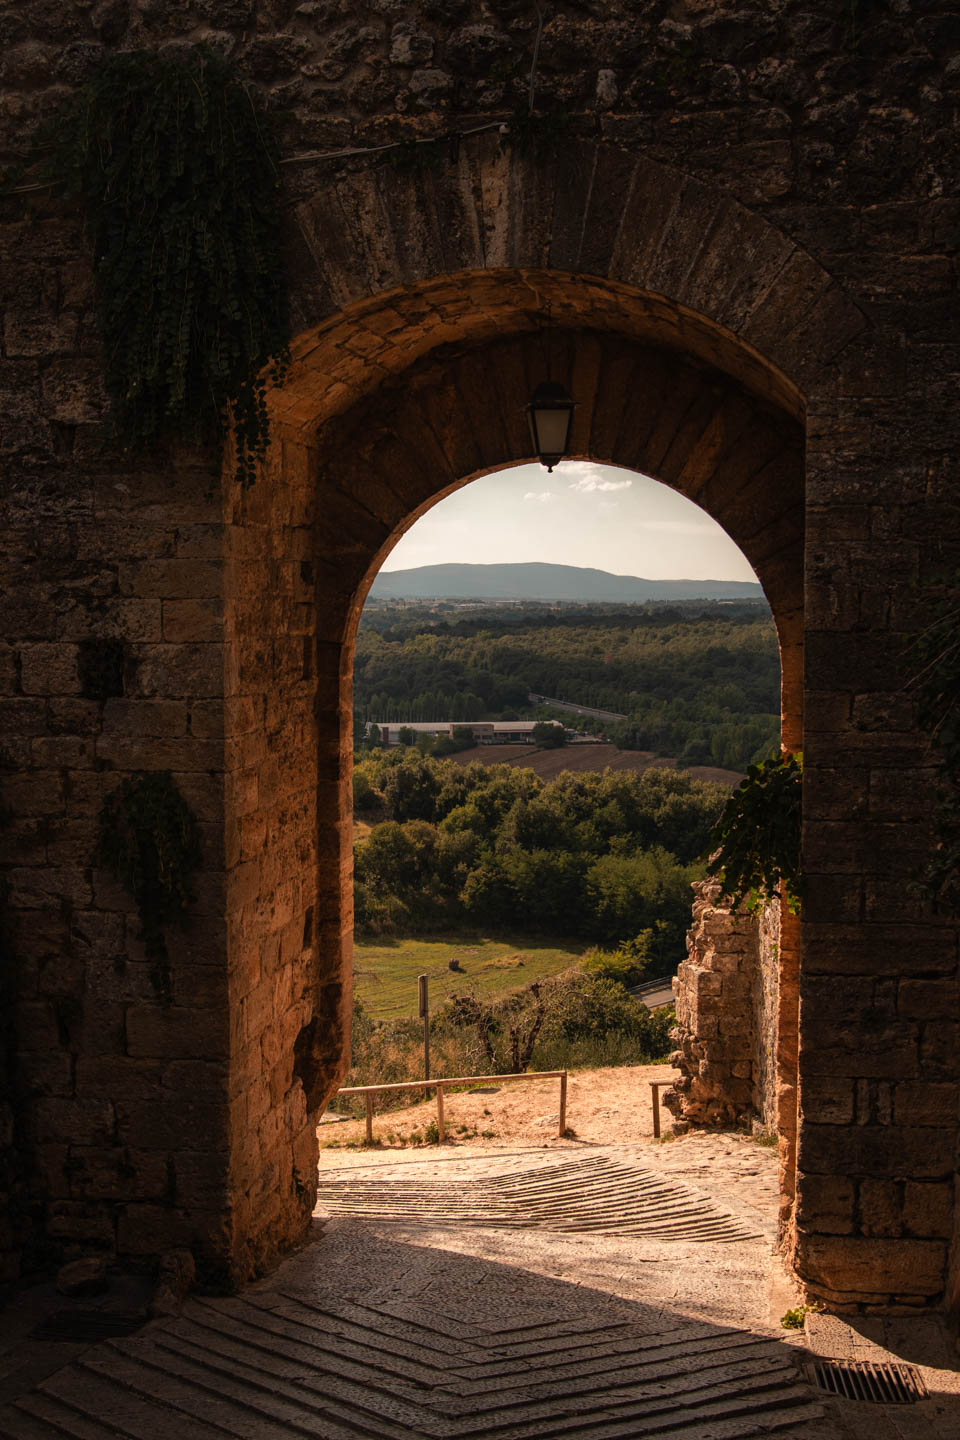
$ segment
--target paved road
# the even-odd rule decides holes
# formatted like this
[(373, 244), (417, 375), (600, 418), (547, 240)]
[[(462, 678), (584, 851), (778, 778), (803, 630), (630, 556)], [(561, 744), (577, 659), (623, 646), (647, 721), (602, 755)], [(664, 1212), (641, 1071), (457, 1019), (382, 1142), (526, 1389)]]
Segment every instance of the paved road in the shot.
[(534, 693), (529, 693), (528, 698), (532, 703), (548, 705), (573, 714), (592, 717), (597, 719), (614, 721), (625, 720), (627, 715), (616, 712), (612, 712), (574, 704)]

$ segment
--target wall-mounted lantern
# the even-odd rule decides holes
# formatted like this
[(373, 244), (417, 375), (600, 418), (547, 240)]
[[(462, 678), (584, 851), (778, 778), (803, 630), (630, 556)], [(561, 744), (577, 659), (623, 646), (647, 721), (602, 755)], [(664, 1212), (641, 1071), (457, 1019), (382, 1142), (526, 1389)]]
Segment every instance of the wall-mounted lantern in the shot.
[(545, 381), (538, 386), (527, 409), (533, 445), (541, 464), (551, 473), (553, 468), (566, 454), (574, 405), (563, 386), (557, 382)]

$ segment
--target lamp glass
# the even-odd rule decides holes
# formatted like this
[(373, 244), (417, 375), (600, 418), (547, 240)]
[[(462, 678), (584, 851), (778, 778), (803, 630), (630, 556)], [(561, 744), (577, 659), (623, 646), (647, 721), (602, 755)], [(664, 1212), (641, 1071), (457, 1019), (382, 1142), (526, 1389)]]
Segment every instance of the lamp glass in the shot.
[(532, 440), (540, 461), (550, 470), (566, 453), (572, 416), (573, 403), (559, 384), (548, 382), (539, 386), (528, 408)]

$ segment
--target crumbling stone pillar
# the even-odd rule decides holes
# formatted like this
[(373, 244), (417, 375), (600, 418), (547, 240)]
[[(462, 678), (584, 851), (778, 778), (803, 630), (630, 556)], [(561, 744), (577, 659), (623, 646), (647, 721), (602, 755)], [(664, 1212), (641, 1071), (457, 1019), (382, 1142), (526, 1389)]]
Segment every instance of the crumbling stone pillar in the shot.
[(678, 1048), (671, 1059), (681, 1072), (672, 1090), (665, 1093), (664, 1102), (677, 1118), (697, 1125), (731, 1127), (756, 1122), (765, 1128), (776, 1126), (777, 1007), (780, 919), (778, 902), (767, 904), (757, 917), (723, 903), (720, 882), (711, 878), (694, 885), (693, 924), (688, 935), (688, 954), (675, 979), (677, 1022), (674, 1035)]

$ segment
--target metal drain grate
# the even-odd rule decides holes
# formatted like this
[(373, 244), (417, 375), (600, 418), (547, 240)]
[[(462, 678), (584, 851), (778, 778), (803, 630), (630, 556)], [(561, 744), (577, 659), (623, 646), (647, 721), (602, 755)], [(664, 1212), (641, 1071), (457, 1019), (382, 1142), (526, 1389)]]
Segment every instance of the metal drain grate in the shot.
[(104, 1340), (132, 1335), (146, 1323), (146, 1317), (143, 1313), (92, 1309), (64, 1309), (47, 1316), (31, 1333), (33, 1338), (47, 1340), (67, 1341), (77, 1343), (94, 1343)]
[(809, 1367), (812, 1377), (819, 1388), (832, 1394), (854, 1400), (884, 1404), (905, 1404), (914, 1403), (926, 1397), (928, 1393), (921, 1375), (912, 1365), (858, 1361), (818, 1360)]

